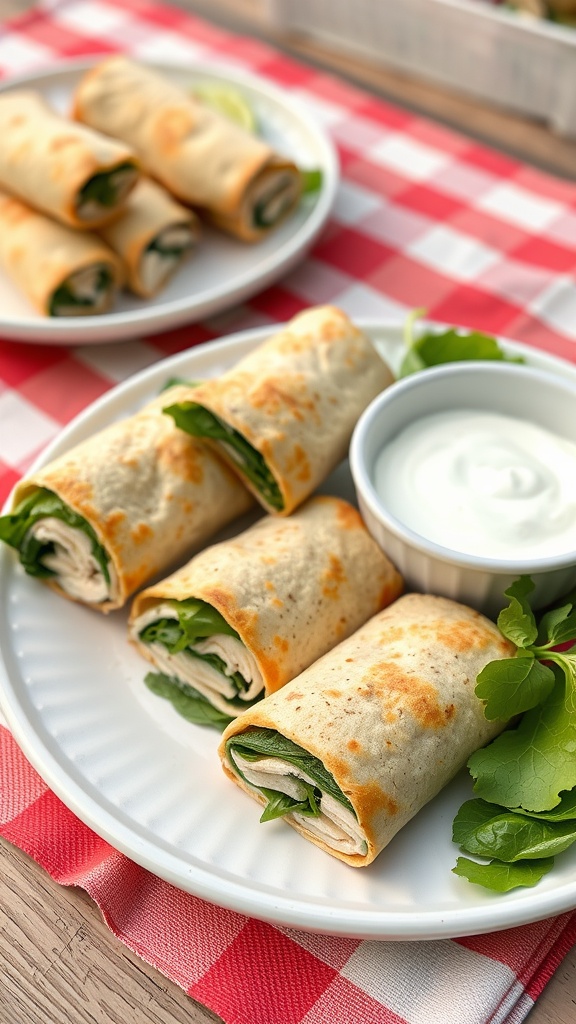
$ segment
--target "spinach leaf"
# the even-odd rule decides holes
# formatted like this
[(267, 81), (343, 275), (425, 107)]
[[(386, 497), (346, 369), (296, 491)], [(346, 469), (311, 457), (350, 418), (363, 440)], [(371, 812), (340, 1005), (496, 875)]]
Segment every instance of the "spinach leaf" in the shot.
[(284, 501), (277, 483), (261, 454), (237, 431), (227, 425), (216, 416), (197, 403), (187, 401), (168, 406), (163, 411), (172, 417), (179, 428), (194, 436), (207, 438), (223, 443), (234, 459), (234, 464), (251, 482), (269, 505), (279, 512), (284, 508)]
[(123, 176), (120, 172), (136, 170), (133, 161), (127, 161), (107, 170), (101, 171), (89, 178), (80, 190), (77, 200), (77, 209), (88, 203), (93, 202), (108, 208), (114, 207), (118, 201), (119, 183)]
[[(274, 757), (286, 761), (299, 769), (315, 782), (315, 788), (328, 794), (338, 801), (355, 815), (354, 807), (337, 785), (333, 777), (320, 760), (275, 730), (263, 728), (251, 728), (240, 735), (231, 737), (227, 742), (226, 749), (231, 764), (238, 773), (243, 776), (234, 759), (234, 753), (239, 753), (245, 760), (257, 762), (261, 757)], [(298, 801), (292, 800), (291, 807), (286, 803), (279, 802), (277, 806), (284, 806), (285, 810), (272, 814), (276, 817), (291, 810), (297, 809), (304, 813), (315, 815), (309, 792), (306, 803), (308, 810), (302, 811)]]
[(201, 653), (193, 649), (193, 643), (217, 634), (229, 635), (240, 640), (238, 633), (232, 628), (217, 610), (205, 602), (198, 599), (191, 598), (181, 601), (171, 601), (167, 602), (177, 611), (178, 620), (170, 618), (161, 618), (150, 623), (140, 632), (139, 637), (144, 643), (150, 644), (155, 642), (163, 644), (172, 655), (184, 651), (188, 655), (209, 664), (233, 683), (238, 692), (248, 689), (249, 684), (239, 672), (228, 675), (224, 660), (214, 653)]
[(112, 285), (112, 274), (108, 267), (103, 266), (99, 269), (96, 284), (96, 293), (91, 297), (79, 294), (74, 290), (71, 278), (67, 279), (53, 292), (50, 300), (49, 315), (55, 317), (61, 315), (63, 308), (67, 313), (70, 307), (76, 307), (83, 309), (94, 307), (98, 298)]
[(72, 528), (80, 530), (90, 539), (92, 554), (100, 567), (106, 581), (110, 584), (109, 557), (105, 548), (101, 545), (94, 530), (86, 520), (68, 506), (55, 494), (48, 489), (38, 488), (20, 503), (12, 513), (0, 517), (0, 539), (18, 550), (21, 563), (28, 574), (38, 577), (52, 577), (57, 575), (43, 564), (43, 557), (54, 552), (54, 543), (36, 540), (30, 533), (31, 527), (39, 520), (50, 517), (59, 519)]
[(214, 707), (205, 697), (193, 688), (177, 679), (161, 673), (150, 673), (145, 676), (145, 682), (148, 688), (155, 694), (171, 702), (175, 710), (183, 717), (192, 723), (204, 726), (212, 726), (223, 730), (233, 719)]
[(267, 798), (268, 802), (260, 819), (261, 823), (283, 816), (288, 813), (295, 812), (308, 816), (316, 817), (320, 816), (320, 805), (321, 793), (318, 789), (299, 779), (306, 792), (306, 800), (298, 801), (284, 793), (261, 787), (262, 794)]

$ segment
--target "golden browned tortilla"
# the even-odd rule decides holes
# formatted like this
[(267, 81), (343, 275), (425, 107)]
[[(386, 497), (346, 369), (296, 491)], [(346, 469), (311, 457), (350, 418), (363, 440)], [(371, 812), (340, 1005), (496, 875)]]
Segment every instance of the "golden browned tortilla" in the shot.
[[(277, 484), (283, 499), (281, 514), (287, 515), (309, 496), (346, 455), (355, 423), (370, 401), (393, 381), (393, 375), (367, 335), (354, 325), (344, 312), (334, 306), (320, 306), (304, 311), (219, 378), (207, 381), (189, 392), (187, 399), (202, 406), (240, 434), (260, 453)], [(243, 472), (226, 444), (207, 438), (234, 469)], [(277, 511), (247, 478), (246, 484), (269, 513)]]
[(123, 56), (114, 56), (99, 63), (84, 76), (75, 94), (73, 111), (75, 118), (128, 144), (138, 153), (144, 170), (159, 181), (177, 198), (208, 213), (219, 226), (247, 241), (254, 241), (266, 233), (266, 226), (256, 223), (254, 213), (259, 203), (285, 188), (287, 202), (282, 214), (273, 226), (290, 213), (300, 198), (301, 187), (299, 171), (292, 162), (281, 157), (265, 142), (200, 102), (161, 73)]
[[(130, 618), (130, 632), (140, 651), (167, 674), (176, 676), (202, 692), (210, 683), (211, 674), (200, 661), (185, 653), (169, 655), (163, 646), (145, 644), (138, 640), (140, 631), (151, 622), (166, 617), (177, 618), (177, 613), (166, 602), (198, 598), (215, 608), (240, 637), (219, 636), (214, 651), (228, 663), (231, 673), (241, 669), (251, 686), (242, 699), (248, 700), (275, 691), (397, 597), (402, 589), (402, 578), (369, 535), (357, 510), (343, 499), (326, 496), (313, 497), (288, 519), (266, 516), (241, 534), (206, 549), (169, 577), (141, 592), (134, 600)], [(205, 694), (215, 706), (232, 715), (238, 713), (217, 690)]]
[[(320, 819), (289, 812), (284, 819), (306, 838), (334, 856), (354, 866), (369, 865), (397, 833), (462, 768), (471, 754), (503, 730), (505, 723), (484, 718), (484, 704), (474, 693), (477, 674), (490, 661), (512, 656), (514, 649), (492, 622), (471, 609), (450, 600), (427, 595), (409, 594), (398, 599), (282, 688), (236, 719), (224, 732), (220, 750), (224, 772), (255, 799), (266, 802), (260, 791), (240, 778), (234, 770), (226, 750), (227, 739), (259, 727), (277, 731), (321, 761), (350, 802), (355, 813), (343, 812), (342, 806), (322, 799)], [(276, 764), (275, 772), (295, 775), (290, 765)], [(262, 763), (268, 773), (272, 766)]]
[(133, 592), (178, 559), (188, 557), (191, 551), (252, 505), (251, 496), (225, 465), (207, 448), (176, 429), (170, 419), (161, 413), (166, 395), (179, 396), (179, 385), (152, 401), (134, 416), (117, 422), (67, 452), (17, 485), (13, 499), (13, 507), (39, 487), (52, 491), (91, 525), (110, 558), (111, 585), (105, 589), (102, 580), (95, 580), (96, 569), (85, 559), (79, 564), (73, 560), (77, 546), (57, 521), (48, 525), (59, 544), (58, 556), (64, 576), (45, 580), (59, 592), (105, 612), (121, 607)]
[[(178, 267), (187, 253), (197, 243), (200, 232), (200, 223), (193, 211), (182, 206), (161, 186), (143, 175), (128, 198), (122, 214), (112, 223), (100, 228), (100, 235), (122, 260), (125, 268), (128, 287), (136, 294), (143, 297), (150, 297), (158, 293)], [(150, 245), (157, 243), (169, 250), (182, 246), (182, 256), (163, 257), (159, 251), (150, 251)]]
[[(122, 263), (103, 240), (93, 233), (76, 231), (31, 208), (20, 200), (0, 191), (0, 263), (7, 273), (42, 314), (50, 316), (54, 293), (67, 282), (75, 282), (80, 295), (93, 295), (93, 304), (71, 306), (66, 314), (62, 308), (58, 315), (88, 315), (107, 312), (123, 279)], [(97, 290), (98, 276), (102, 269), (108, 274), (109, 282), (105, 288)]]
[[(63, 223), (76, 227), (94, 227), (107, 222), (115, 217), (137, 178), (137, 162), (132, 149), (119, 141), (61, 116), (49, 107), (41, 95), (31, 90), (5, 91), (0, 97), (0, 186)], [(118, 201), (113, 205), (96, 207), (93, 203), (79, 207), (79, 194), (88, 181), (99, 172), (118, 172), (128, 161), (132, 170), (122, 171), (123, 185), (118, 191)]]

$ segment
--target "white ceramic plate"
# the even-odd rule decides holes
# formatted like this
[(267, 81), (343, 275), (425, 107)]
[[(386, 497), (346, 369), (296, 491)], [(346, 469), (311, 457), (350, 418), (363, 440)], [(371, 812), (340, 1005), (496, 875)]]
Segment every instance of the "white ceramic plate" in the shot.
[[(307, 110), (287, 93), (264, 80), (220, 65), (196, 62), (193, 66), (152, 65), (186, 88), (192, 88), (197, 81), (232, 85), (244, 95), (254, 111), (261, 136), (303, 168), (322, 170), (322, 186), (318, 193), (305, 197), (293, 215), (260, 243), (246, 244), (206, 227), (197, 250), (156, 298), (144, 300), (123, 292), (110, 313), (91, 317), (55, 318), (41, 317), (0, 268), (0, 337), (19, 341), (63, 345), (112, 342), (155, 333), (198, 320), (223, 310), (262, 290), (294, 266), (311, 246), (326, 222), (335, 198), (339, 175), (337, 156), (334, 147), (322, 128)], [(53, 107), (65, 114), (69, 112), (73, 92), (85, 71), (97, 62), (63, 63), (51, 70), (1, 83), (0, 93), (24, 87), (38, 90)]]
[[(461, 803), (471, 795), (471, 783), (465, 771), (410, 822), (369, 868), (355, 870), (327, 856), (281, 821), (259, 824), (260, 807), (223, 776), (216, 754), (219, 733), (184, 722), (167, 702), (150, 694), (142, 681), (148, 666), (126, 643), (126, 612), (105, 616), (65, 601), (24, 573), (8, 548), (0, 552), (0, 703), (19, 744), (46, 782), (81, 819), (132, 859), (181, 888), (229, 908), (276, 923), (323, 932), (386, 939), (429, 939), (492, 931), (540, 919), (576, 906), (576, 848), (558, 857), (554, 870), (535, 887), (495, 896), (451, 873), (458, 851), (450, 840), (452, 819)], [(259, 329), (207, 344), (159, 363), (111, 391), (68, 426), (37, 462), (37, 467), (144, 402), (172, 375), (199, 377), (220, 374), (271, 332)], [(395, 367), (401, 350), (399, 325), (363, 324)], [(548, 355), (510, 344), (510, 348), (525, 355), (529, 363), (576, 379), (576, 368)], [(322, 489), (350, 497), (353, 489), (345, 463)]]

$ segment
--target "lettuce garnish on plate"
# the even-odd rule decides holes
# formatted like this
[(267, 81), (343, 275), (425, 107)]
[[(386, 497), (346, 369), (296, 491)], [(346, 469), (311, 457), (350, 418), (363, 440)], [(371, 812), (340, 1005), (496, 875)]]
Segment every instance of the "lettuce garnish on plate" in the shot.
[(512, 658), (489, 663), (479, 675), (475, 692), (485, 703), (485, 714), (488, 719), (503, 717), (519, 721), (468, 760), (477, 799), (467, 801), (458, 812), (453, 824), (453, 839), (466, 854), (489, 859), (485, 864), (459, 857), (454, 873), (498, 892), (536, 884), (553, 866), (554, 858), (576, 841), (576, 591), (568, 595), (560, 606), (545, 612), (538, 623), (527, 598), (535, 586), (529, 577), (521, 577), (505, 592), (510, 604), (498, 615), (498, 628), (518, 648)]
[(478, 331), (463, 331), (454, 327), (441, 331), (436, 330), (423, 332), (416, 337), (414, 330), (416, 321), (427, 312), (423, 309), (416, 309), (409, 314), (404, 325), (404, 341), (406, 348), (398, 376), (402, 378), (433, 366), (451, 362), (478, 360), (493, 360), (524, 363), (524, 358), (518, 356), (510, 356), (506, 354), (495, 337)]

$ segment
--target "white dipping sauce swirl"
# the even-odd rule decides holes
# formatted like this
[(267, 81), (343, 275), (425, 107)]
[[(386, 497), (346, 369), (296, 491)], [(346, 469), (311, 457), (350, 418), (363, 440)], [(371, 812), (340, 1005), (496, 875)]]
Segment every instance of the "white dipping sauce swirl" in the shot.
[(445, 547), (468, 554), (505, 559), (529, 559), (557, 555), (576, 550), (576, 445), (533, 423), (505, 415), (472, 410), (458, 409), (422, 417), (409, 425), (385, 446), (375, 461), (374, 485), (388, 512), (414, 532)]

